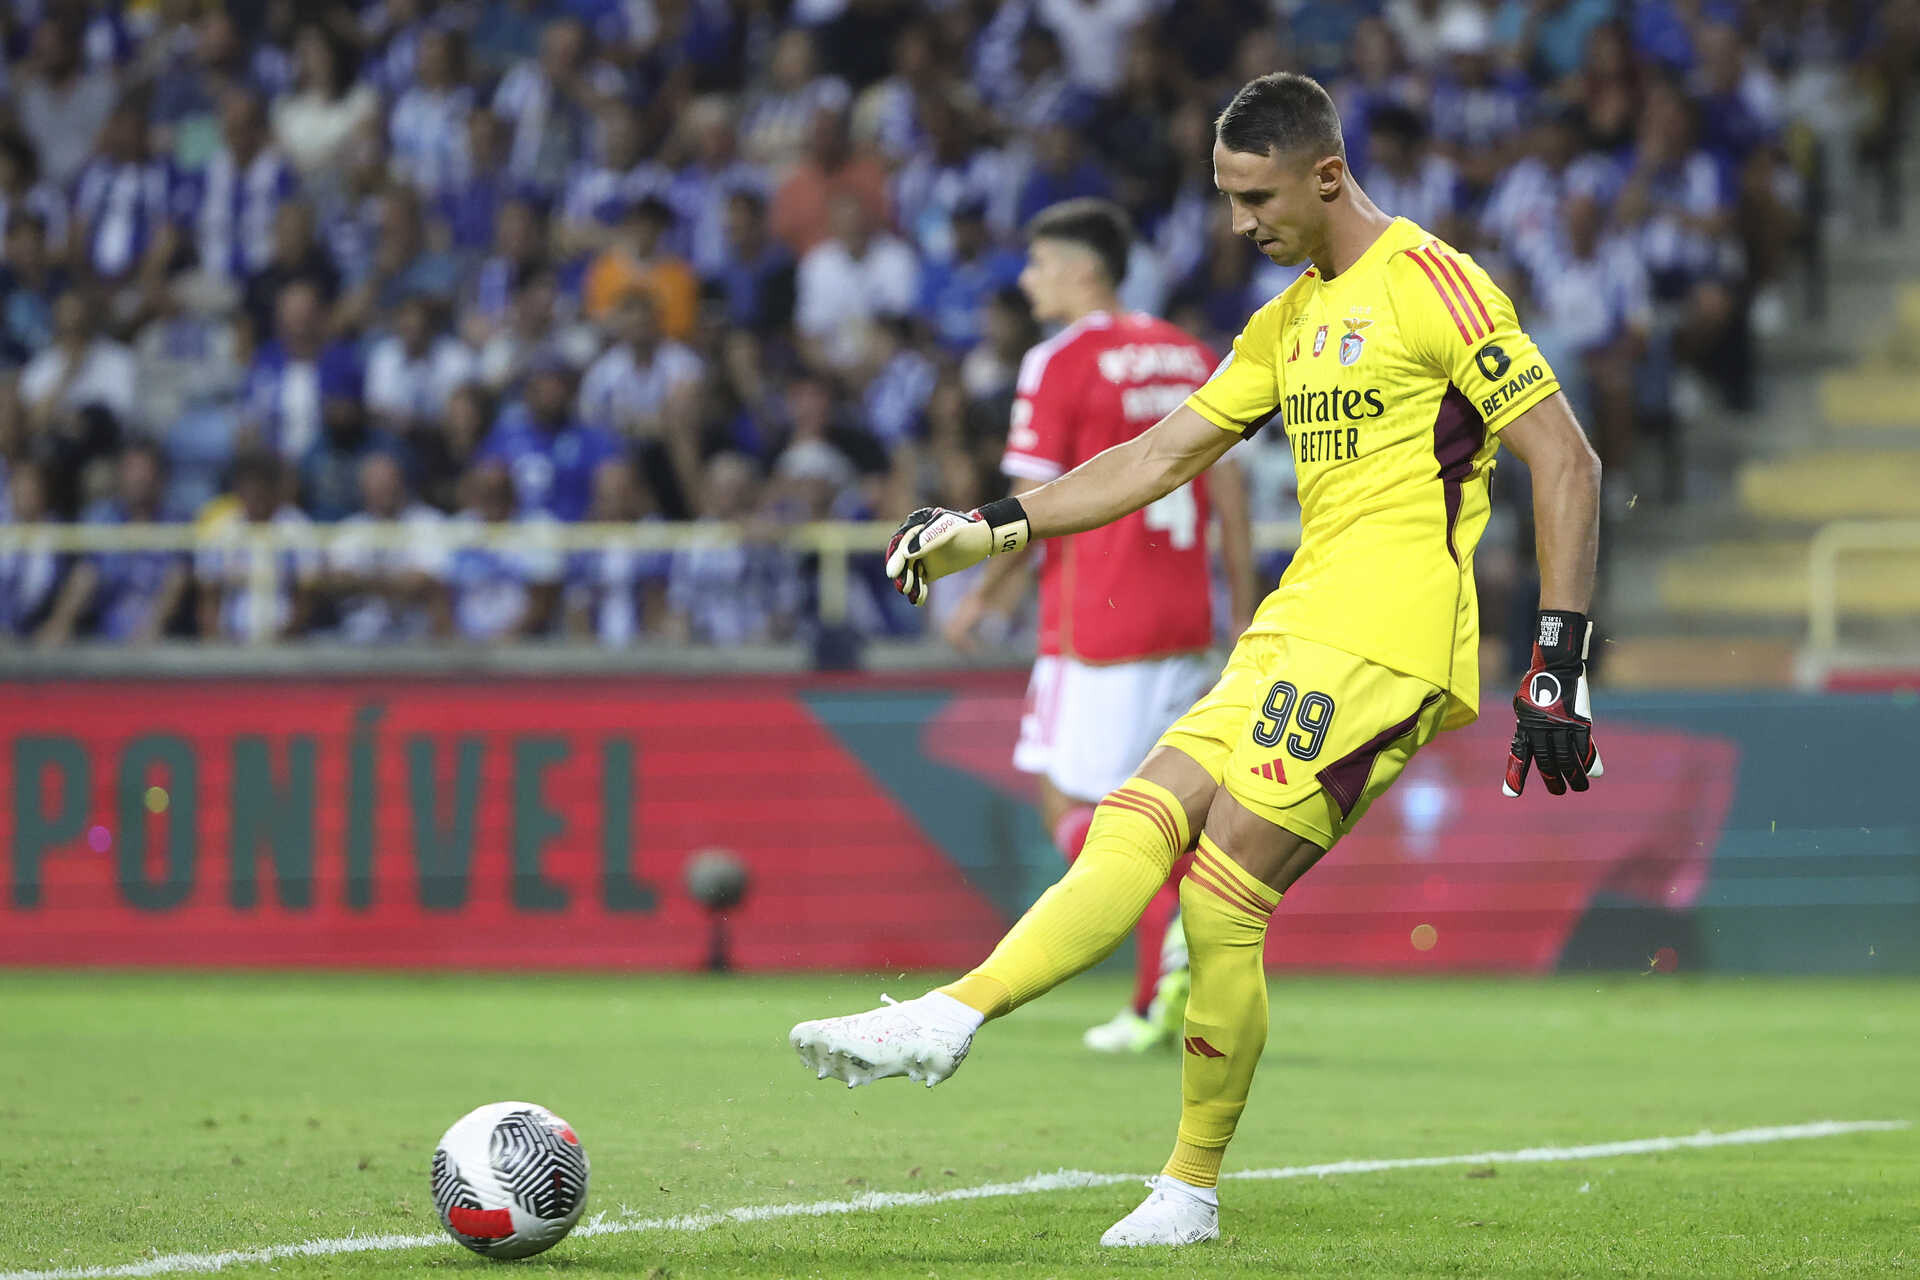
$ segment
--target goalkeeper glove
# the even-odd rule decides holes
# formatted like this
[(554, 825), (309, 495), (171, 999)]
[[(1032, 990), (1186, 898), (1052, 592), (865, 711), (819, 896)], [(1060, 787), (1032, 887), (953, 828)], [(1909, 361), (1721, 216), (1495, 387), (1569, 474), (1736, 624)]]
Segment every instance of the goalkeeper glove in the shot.
[(1010, 497), (986, 504), (976, 511), (964, 513), (941, 508), (922, 508), (907, 516), (889, 542), (885, 570), (900, 593), (916, 606), (926, 602), (928, 583), (959, 571), (992, 555), (1018, 551), (1028, 542), (1031, 527), (1018, 499)]
[(1603, 766), (1592, 739), (1590, 705), (1585, 665), (1592, 625), (1582, 613), (1551, 610), (1539, 611), (1532, 663), (1513, 702), (1517, 721), (1503, 783), (1504, 795), (1518, 797), (1524, 788), (1530, 763), (1536, 767), (1551, 795), (1588, 791), (1588, 779), (1602, 776)]

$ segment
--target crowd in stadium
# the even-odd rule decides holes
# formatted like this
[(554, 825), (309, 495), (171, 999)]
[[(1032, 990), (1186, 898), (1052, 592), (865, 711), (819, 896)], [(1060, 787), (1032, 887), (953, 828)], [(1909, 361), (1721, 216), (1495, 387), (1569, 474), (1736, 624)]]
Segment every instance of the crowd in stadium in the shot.
[[(1008, 0), (386, 0), (100, 3), (11, 0), (0, 77), (0, 519), (12, 522), (410, 522), (420, 536), (403, 550), (343, 538), (329, 553), (287, 553), (267, 608), (245, 591), (245, 559), (226, 552), (0, 553), (0, 629), (20, 643), (320, 635), (372, 642), (431, 635), (766, 640), (803, 632), (815, 607), (811, 563), (778, 543), (778, 527), (807, 519), (889, 519), (927, 501), (967, 509), (1006, 491), (998, 468), (1019, 357), (1039, 337), (1016, 284), (1026, 219), (1069, 196), (1108, 195), (1128, 209), (1140, 234), (1122, 296), (1224, 349), (1247, 316), (1292, 278), (1233, 235), (1211, 179), (1211, 118), (1246, 78), (1288, 67), (1321, 77), (1341, 109), (1351, 167), (1375, 201), (1474, 253), (1512, 293), (1617, 478), (1630, 476), (1637, 447), (1683, 433), (1689, 417), (1751, 406), (1756, 338), (1786, 323), (1789, 275), (1835, 221), (1866, 214), (1854, 176), (1886, 147), (1913, 48), (1910, 6), (1801, 0), (1375, 0)], [(651, 554), (555, 551), (540, 531), (578, 520), (746, 520), (758, 533), (746, 542)], [(1507, 514), (1482, 551), (1493, 587), (1525, 572), (1524, 486), (1502, 484)], [(1249, 449), (1257, 518), (1287, 517), (1290, 455), (1265, 438)], [(912, 632), (921, 622), (866, 564), (853, 616), (867, 632)], [(439, 529), (505, 521), (527, 526), (514, 549), (444, 548)]]

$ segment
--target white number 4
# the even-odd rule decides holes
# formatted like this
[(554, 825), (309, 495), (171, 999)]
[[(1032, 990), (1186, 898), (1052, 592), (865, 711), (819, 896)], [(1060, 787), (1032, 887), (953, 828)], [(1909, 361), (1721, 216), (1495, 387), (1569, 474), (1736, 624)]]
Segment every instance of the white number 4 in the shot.
[(1190, 549), (1197, 544), (1199, 534), (1198, 505), (1189, 485), (1184, 485), (1143, 508), (1145, 528), (1167, 532), (1171, 548), (1178, 550)]

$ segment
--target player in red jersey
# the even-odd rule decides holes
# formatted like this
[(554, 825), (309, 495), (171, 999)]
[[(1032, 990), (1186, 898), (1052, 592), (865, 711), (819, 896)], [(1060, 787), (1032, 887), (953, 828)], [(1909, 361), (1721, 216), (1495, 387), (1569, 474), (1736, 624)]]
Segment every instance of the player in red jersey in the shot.
[[(1250, 618), (1255, 600), (1247, 500), (1238, 468), (1217, 467), (1125, 519), (1048, 544), (1039, 557), (1039, 646), (1013, 763), (1037, 778), (1043, 819), (1069, 861), (1078, 855), (1099, 800), (1122, 785), (1162, 732), (1211, 686), (1219, 671), (1206, 654), (1214, 639), (1208, 529), (1216, 513), (1236, 634)], [(1171, 323), (1121, 307), (1117, 296), (1132, 238), (1126, 214), (1109, 200), (1075, 199), (1049, 207), (1030, 223), (1028, 260), (1019, 280), (1038, 321), (1063, 327), (1027, 353), (1021, 367), (1003, 468), (1017, 493), (1055, 479), (1096, 454), (1140, 435), (1207, 380), (1216, 364), (1212, 351)], [(1128, 1007), (1084, 1035), (1087, 1046), (1102, 1052), (1141, 1052), (1176, 1039), (1186, 1005), (1186, 949), (1177, 924), (1180, 863), (1139, 921), (1135, 991)], [(1033, 556), (996, 557), (945, 624), (946, 637), (964, 650), (984, 613), (1007, 609), (1024, 595)]]

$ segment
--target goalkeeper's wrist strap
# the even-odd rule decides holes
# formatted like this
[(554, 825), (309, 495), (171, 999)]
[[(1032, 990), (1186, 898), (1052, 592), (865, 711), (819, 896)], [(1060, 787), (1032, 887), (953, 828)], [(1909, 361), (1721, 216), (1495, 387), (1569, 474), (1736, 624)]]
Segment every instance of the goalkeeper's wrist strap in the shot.
[(1586, 661), (1592, 624), (1584, 613), (1555, 610), (1539, 610), (1537, 615), (1535, 648), (1538, 664), (1546, 668), (1569, 666)]
[(991, 532), (990, 556), (1018, 551), (1026, 545), (1030, 536), (1030, 525), (1023, 507), (1017, 498), (1009, 496), (983, 505), (977, 512)]

